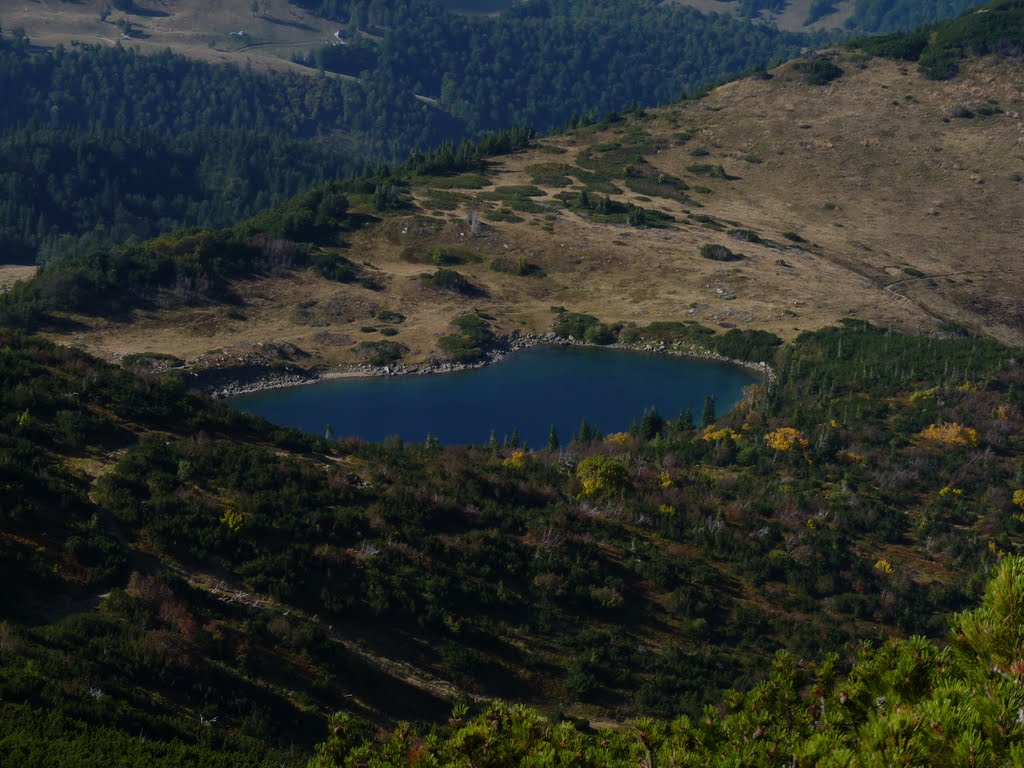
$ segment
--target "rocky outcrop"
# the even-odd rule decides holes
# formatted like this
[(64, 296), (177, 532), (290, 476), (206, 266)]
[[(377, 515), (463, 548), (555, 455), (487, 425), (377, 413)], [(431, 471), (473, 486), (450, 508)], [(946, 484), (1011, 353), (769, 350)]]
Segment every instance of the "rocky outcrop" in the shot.
[(437, 359), (411, 364), (398, 363), (382, 366), (359, 364), (335, 371), (321, 371), (301, 368), (295, 365), (282, 368), (279, 361), (273, 365), (248, 364), (199, 370), (192, 373), (194, 385), (216, 397), (229, 397), (256, 391), (311, 383), (325, 378), (444, 374), (478, 368), (498, 362), (512, 352), (540, 345), (559, 345), (631, 350), (696, 358), (741, 366), (756, 371), (769, 382), (774, 380), (775, 374), (768, 364), (730, 359), (703, 347), (681, 343), (650, 342), (637, 344), (624, 344), (596, 345), (569, 337), (561, 337), (553, 332), (542, 334), (515, 332), (499, 339), (483, 358), (473, 363), (458, 363)]

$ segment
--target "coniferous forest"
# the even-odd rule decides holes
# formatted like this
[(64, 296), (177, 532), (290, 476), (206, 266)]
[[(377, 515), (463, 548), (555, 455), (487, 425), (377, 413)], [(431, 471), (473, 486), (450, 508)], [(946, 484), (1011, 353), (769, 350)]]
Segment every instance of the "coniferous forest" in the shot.
[[(710, 83), (794, 54), (804, 38), (684, 9), (640, 2), (629, 16), (610, 3), (581, 13), (571, 5), (534, 5), (494, 21), (473, 21), (422, 2), (380, 10), (373, 23), (390, 25), (382, 43), (361, 41), (308, 54), (313, 67), (358, 76), (357, 82), (327, 75), (262, 74), (192, 61), (172, 53), (144, 57), (128, 49), (84, 45), (42, 51), (16, 31), (6, 30), (0, 43), (0, 85), (6, 105), (0, 120), (0, 170), (5, 193), (0, 210), (0, 244), (6, 260), (24, 263), (140, 239), (183, 226), (226, 225), (324, 181), (358, 171), (369, 162), (404, 160), (411, 150), (525, 123), (545, 130), (578, 114), (600, 114), (636, 103), (663, 103)], [(435, 98), (433, 107), (416, 96)]]
[[(306, 3), (309, 9), (348, 24), (347, 43), (295, 55), (319, 75), (263, 74), (189, 60), (171, 53), (142, 57), (130, 48), (83, 45), (39, 50), (18, 30), (6, 30), (0, 40), (0, 85), (6, 106), (0, 118), (0, 172), (5, 193), (0, 205), (0, 246), (7, 262), (29, 263), (139, 239), (186, 226), (224, 226), (327, 180), (361, 170), (368, 163), (401, 160), (412, 150), (526, 123), (544, 131), (582, 115), (598, 116), (636, 104), (663, 104), (717, 82), (795, 55), (801, 48), (827, 42), (829, 34), (789, 34), (728, 15), (704, 15), (687, 7), (632, 0), (627, 14), (618, 3), (547, 0), (514, 7), (495, 18), (460, 16), (428, 0), (388, 3)], [(859, 2), (850, 29), (873, 32), (908, 27), (961, 11), (960, 6), (925, 10), (922, 4), (873, 5)]]

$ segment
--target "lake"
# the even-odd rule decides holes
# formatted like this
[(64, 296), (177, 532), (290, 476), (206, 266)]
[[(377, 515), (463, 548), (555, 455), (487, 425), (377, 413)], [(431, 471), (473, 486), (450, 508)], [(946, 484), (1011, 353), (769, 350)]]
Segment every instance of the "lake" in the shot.
[(330, 423), (336, 437), (357, 437), (376, 442), (395, 434), (410, 442), (423, 441), (429, 432), (445, 444), (483, 444), (494, 429), (499, 441), (516, 431), (534, 449), (546, 446), (552, 423), (564, 445), (586, 420), (606, 434), (628, 430), (632, 421), (640, 419), (645, 409), (655, 406), (665, 419), (674, 419), (688, 406), (699, 421), (705, 396), (715, 394), (719, 415), (732, 408), (742, 396), (742, 388), (760, 379), (753, 371), (718, 362), (628, 351), (561, 346), (541, 346), (515, 352), (497, 364), (449, 374), (333, 379), (309, 385), (264, 391), (230, 398), (234, 407), (310, 433), (323, 434)]

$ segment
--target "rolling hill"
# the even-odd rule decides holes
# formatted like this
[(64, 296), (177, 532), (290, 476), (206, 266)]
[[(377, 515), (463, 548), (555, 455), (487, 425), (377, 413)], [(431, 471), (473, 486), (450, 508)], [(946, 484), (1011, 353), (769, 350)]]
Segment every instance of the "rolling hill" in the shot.
[[(1009, 58), (967, 59), (956, 78), (929, 80), (910, 63), (837, 48), (716, 89), (705, 96), (660, 110), (629, 114), (541, 139), (530, 148), (495, 157), (475, 170), (447, 177), (412, 173), (351, 183), (347, 195), (360, 223), (345, 233), (342, 246), (329, 238), (313, 249), (352, 264), (360, 277), (344, 283), (305, 271), (273, 275), (257, 272), (231, 282), (233, 300), (191, 306), (147, 300), (131, 309), (131, 323), (73, 312), (75, 343), (111, 360), (138, 353), (168, 353), (200, 366), (259, 350), (263, 341), (287, 342), (312, 355), (302, 364), (326, 371), (365, 361), (365, 342), (375, 342), (386, 325), (410, 364), (446, 359), (436, 340), (458, 316), (480, 311), (490, 317), (495, 333), (548, 333), (560, 308), (624, 327), (667, 321), (694, 321), (717, 330), (764, 330), (784, 339), (846, 319), (865, 320), (915, 333), (972, 332), (1020, 345), (1024, 329), (1018, 298), (1024, 285), (1016, 245), (1024, 166), (1021, 144), (1021, 64)], [(397, 209), (378, 210), (369, 191), (382, 185), (395, 189)], [(810, 83), (809, 66), (843, 74), (823, 85)], [(466, 285), (437, 284), (437, 270), (455, 273)]]
[[(130, 45), (145, 53), (157, 53), (169, 49), (197, 60), (251, 66), (257, 70), (302, 71), (289, 60), (292, 53), (334, 41), (339, 25), (305, 11), (301, 7), (283, 0), (264, 0), (254, 13), (249, 2), (207, 3), (157, 0), (153, 2), (128, 2), (41, 0), (32, 4), (0, 2), (0, 18), (7, 29), (21, 28), (37, 44), (48, 47), (60, 45), (71, 47), (73, 43), (100, 44), (105, 46)], [(119, 24), (122, 19), (130, 23), (130, 29)]]
[[(788, 32), (744, 18), (702, 13), (682, 5), (629, 0), (628, 12), (611, 0), (588, 3), (584, 13), (576, 1), (544, 0), (466, 15), (428, 0), (389, 0), (372, 4), (270, 0), (255, 3), (119, 2), (41, 0), (28, 5), (0, 0), (0, 85), (9, 98), (0, 126), (0, 182), (9, 190), (0, 209), (0, 251), (5, 262), (44, 261), (188, 226), (223, 226), (314, 185), (381, 161), (402, 161), (411, 150), (527, 123), (545, 132), (576, 117), (671, 101), (723, 79), (791, 56), (829, 37)], [(900, 23), (858, 23), (858, 32), (886, 30)], [(957, 9), (928, 6), (936, 19)], [(887, 11), (905, 19), (903, 3)]]

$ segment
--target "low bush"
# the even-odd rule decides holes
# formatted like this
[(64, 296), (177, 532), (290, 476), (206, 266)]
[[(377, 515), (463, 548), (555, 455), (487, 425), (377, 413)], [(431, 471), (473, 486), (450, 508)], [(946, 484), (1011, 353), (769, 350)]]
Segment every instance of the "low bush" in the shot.
[(709, 243), (701, 246), (700, 255), (704, 258), (716, 261), (738, 261), (744, 258), (742, 254), (735, 253), (725, 246), (719, 244)]

